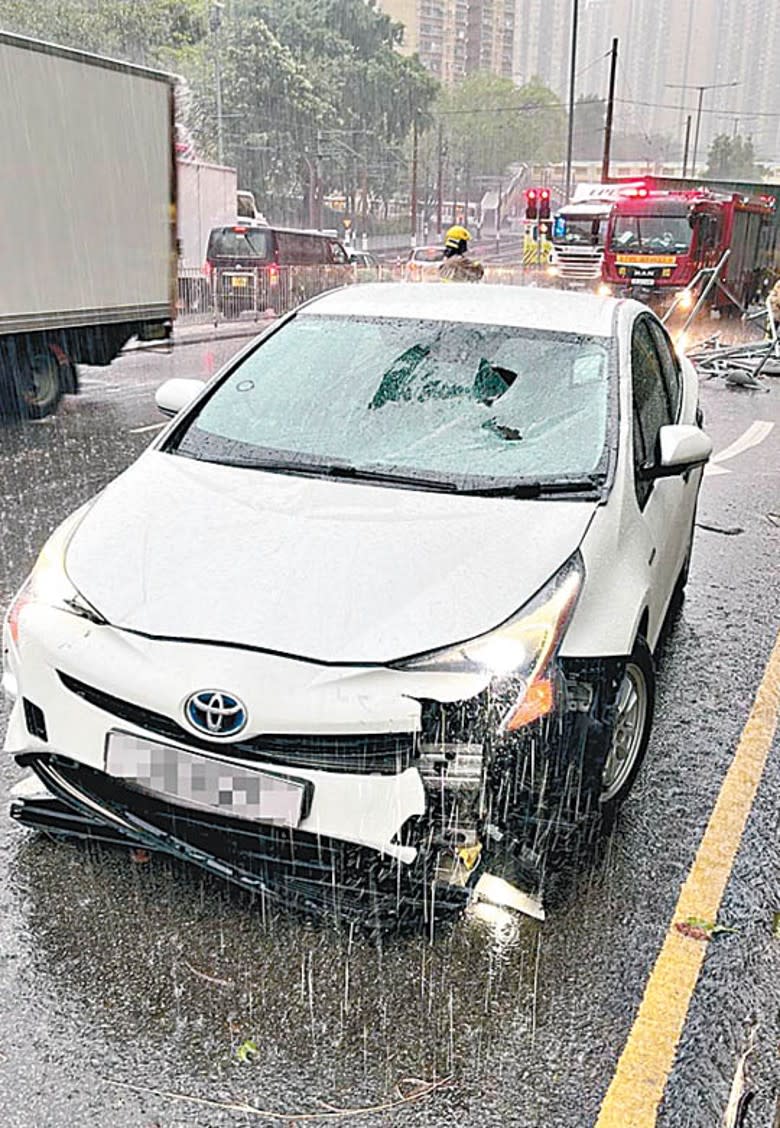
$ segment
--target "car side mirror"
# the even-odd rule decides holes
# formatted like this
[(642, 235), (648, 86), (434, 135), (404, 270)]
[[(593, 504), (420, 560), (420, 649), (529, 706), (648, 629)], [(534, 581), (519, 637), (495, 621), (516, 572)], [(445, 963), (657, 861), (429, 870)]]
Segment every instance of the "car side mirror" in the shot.
[(163, 383), (157, 390), (155, 394), (155, 400), (158, 410), (166, 416), (174, 416), (190, 405), (203, 390), (205, 386), (204, 382), (198, 379), (186, 378), (171, 378)]
[(651, 479), (681, 475), (692, 469), (702, 466), (707, 462), (712, 452), (712, 442), (708, 435), (697, 426), (691, 425), (674, 424), (662, 426), (658, 434), (658, 457), (654, 465), (642, 469), (642, 478)]

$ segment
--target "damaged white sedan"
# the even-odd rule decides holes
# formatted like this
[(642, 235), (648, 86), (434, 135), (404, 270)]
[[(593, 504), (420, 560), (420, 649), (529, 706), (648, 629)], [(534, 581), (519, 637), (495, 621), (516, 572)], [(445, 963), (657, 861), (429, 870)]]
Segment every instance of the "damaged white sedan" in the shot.
[(655, 699), (653, 652), (670, 606), (686, 583), (702, 469), (712, 448), (699, 426), (697, 380), (690, 364), (678, 358), (659, 320), (637, 302), (513, 288), (398, 284), (354, 287), (321, 296), (272, 326), (209, 383), (173, 380), (157, 393), (162, 410), (180, 413), (138, 461), (55, 532), (5, 616), (3, 687), (15, 698), (5, 746), (46, 788), (19, 787), (11, 813), (24, 824), (174, 853), (234, 881), (307, 905), (394, 914), (423, 900), (458, 904), (487, 873), (512, 883), (534, 881), (583, 826), (613, 812), (630, 789), (646, 749)]

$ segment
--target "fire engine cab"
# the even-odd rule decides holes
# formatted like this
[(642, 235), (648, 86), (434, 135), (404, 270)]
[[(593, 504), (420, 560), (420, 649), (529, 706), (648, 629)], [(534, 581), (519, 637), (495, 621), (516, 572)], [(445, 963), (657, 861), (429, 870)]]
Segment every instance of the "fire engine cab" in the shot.
[(654, 305), (667, 306), (679, 295), (681, 309), (690, 308), (706, 277), (699, 274), (703, 269), (717, 266), (727, 248), (732, 252), (719, 273), (718, 282), (709, 293), (709, 305), (713, 309), (743, 311), (761, 292), (773, 266), (775, 231), (775, 199), (771, 196), (744, 196), (738, 193), (724, 194), (701, 188), (678, 191), (655, 190), (642, 184), (624, 187), (615, 198), (607, 230), (600, 292), (631, 296)]

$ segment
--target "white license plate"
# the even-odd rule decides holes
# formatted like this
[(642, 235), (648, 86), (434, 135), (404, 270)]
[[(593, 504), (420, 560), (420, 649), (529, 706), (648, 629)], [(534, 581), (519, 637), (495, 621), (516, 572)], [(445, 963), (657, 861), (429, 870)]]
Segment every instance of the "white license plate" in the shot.
[(308, 782), (249, 768), (206, 755), (201, 755), (120, 732), (111, 732), (107, 738), (106, 770), (109, 775), (125, 779), (147, 792), (190, 806), (212, 810), (224, 815), (288, 827), (298, 827), (302, 817)]

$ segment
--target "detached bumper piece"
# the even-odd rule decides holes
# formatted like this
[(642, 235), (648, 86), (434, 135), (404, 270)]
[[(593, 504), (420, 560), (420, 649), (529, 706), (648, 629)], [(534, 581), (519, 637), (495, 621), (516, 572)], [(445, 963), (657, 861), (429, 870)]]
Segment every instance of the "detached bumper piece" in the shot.
[(163, 853), (194, 864), (212, 874), (305, 913), (333, 917), (383, 930), (461, 911), (471, 898), (470, 889), (436, 883), (436, 860), (421, 852), (413, 865), (406, 866), (371, 849), (307, 833), (227, 817), (204, 810), (178, 806), (130, 786), (125, 782), (53, 752), (26, 752), (15, 757), (20, 765), (34, 771), (53, 798), (14, 799), (10, 813), (17, 822), (52, 834), (146, 849)]

